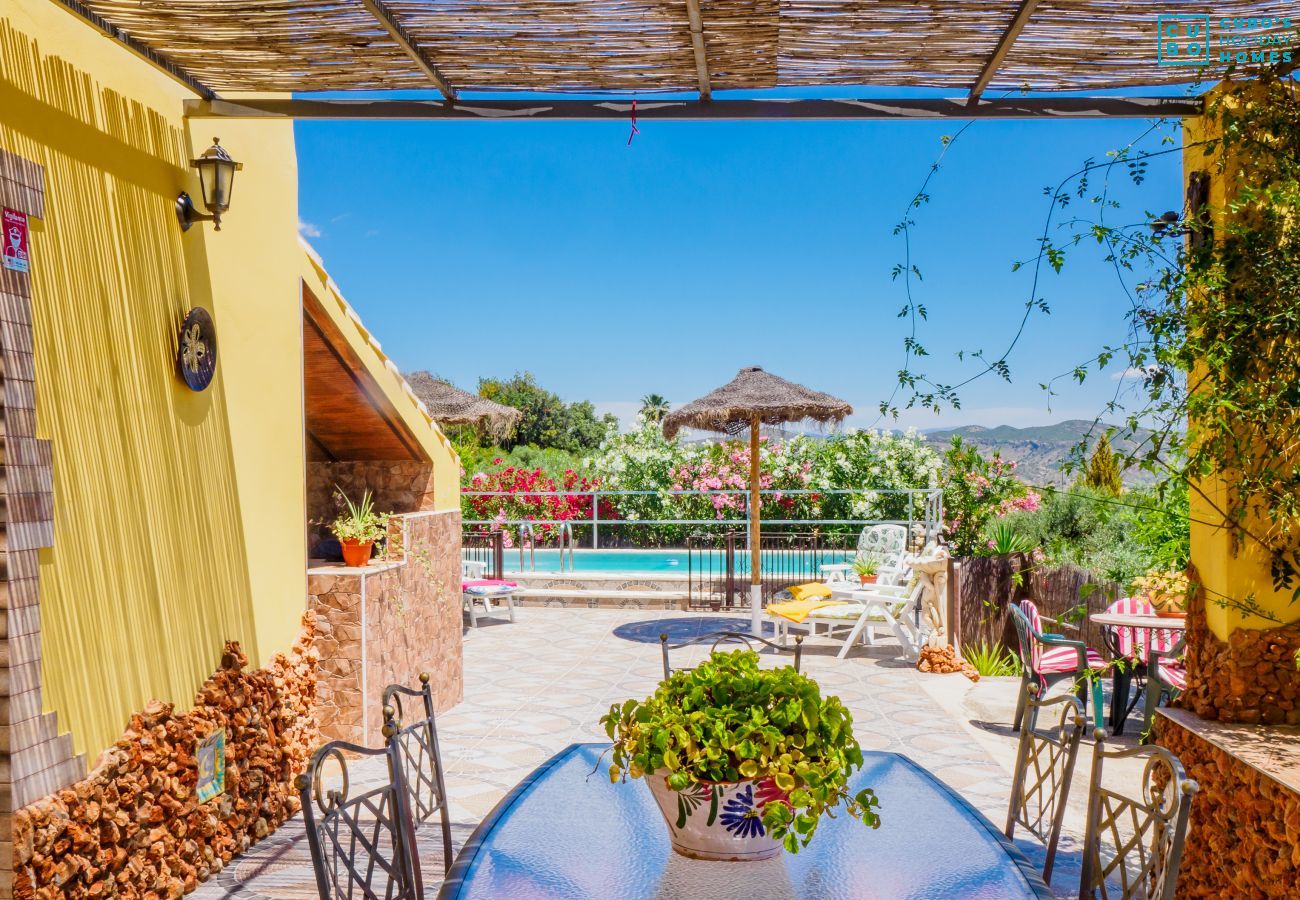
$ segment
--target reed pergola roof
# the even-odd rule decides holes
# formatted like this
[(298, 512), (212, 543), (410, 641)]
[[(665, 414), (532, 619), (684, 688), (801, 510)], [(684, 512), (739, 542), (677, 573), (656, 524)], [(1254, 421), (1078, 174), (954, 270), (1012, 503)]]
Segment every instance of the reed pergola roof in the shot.
[(848, 402), (787, 380), (756, 367), (748, 367), (741, 370), (731, 382), (665, 416), (662, 426), (665, 437), (671, 439), (683, 428), (735, 433), (748, 427), (757, 419), (760, 423), (772, 425), (809, 420), (820, 423), (839, 422), (852, 413), (852, 407)]
[[(1151, 86), (1204, 80), (1203, 67), (1156, 65), (1156, 16), (1171, 11), (1169, 0), (639, 0), (149, 0), (59, 0), (208, 95), (220, 91), (312, 92), (345, 90), (436, 89), (449, 99), (464, 91), (603, 92), (698, 91), (705, 100), (716, 90), (754, 90), (786, 86), (878, 85), (953, 88), (976, 97), (986, 90), (1056, 90)], [(1219, 0), (1212, 17), (1260, 16), (1257, 2)]]
[(445, 381), (436, 378), (427, 371), (417, 371), (406, 376), (406, 380), (416, 396), (424, 405), (430, 417), (441, 425), (468, 425), (483, 426), (492, 434), (498, 436), (508, 435), (522, 417), (521, 411), (462, 390)]

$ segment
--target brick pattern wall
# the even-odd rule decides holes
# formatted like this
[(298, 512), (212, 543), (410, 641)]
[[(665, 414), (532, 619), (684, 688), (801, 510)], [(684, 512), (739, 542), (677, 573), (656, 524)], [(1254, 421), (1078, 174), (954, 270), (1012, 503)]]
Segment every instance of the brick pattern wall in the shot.
[[(1296, 662), (1300, 646), (1300, 622), (1264, 630), (1236, 629), (1226, 642), (1217, 638), (1208, 628), (1203, 597), (1195, 596), (1188, 606), (1186, 657), (1188, 669), (1188, 689), (1179, 700), (1179, 705), (1192, 710), (1203, 718), (1228, 722), (1300, 725), (1300, 669)], [(1188, 569), (1192, 582), (1196, 583), (1198, 577), (1194, 569)]]
[[(155, 700), (133, 717), (118, 743), (104, 753), (88, 777), (25, 808), (14, 817), (16, 896), (46, 899), (76, 897), (173, 898), (190, 891), (298, 811), (299, 802), (291, 781), (302, 771), (320, 739), (314, 711), (318, 653), (315, 647), (315, 616), (306, 612), (301, 635), (289, 654), (276, 654), (266, 668), (246, 672), (247, 659), (236, 642), (227, 643), (220, 668), (202, 685), (189, 712), (175, 715), (172, 706)], [(197, 743), (219, 728), (226, 732), (225, 792), (206, 803), (197, 802)]]
[[(75, 755), (70, 734), (59, 734), (55, 714), (42, 712), (38, 551), (53, 545), (52, 449), (49, 441), (35, 438), (36, 394), (30, 282), (29, 274), (0, 268), (0, 899), (13, 896), (14, 812), (29, 802), (85, 776), (85, 760)], [(0, 149), (0, 205), (40, 220), (45, 213), (42, 167)], [(53, 265), (32, 247), (30, 266)]]
[(311, 522), (330, 522), (338, 513), (334, 498), (335, 487), (341, 488), (354, 502), (358, 502), (367, 489), (374, 495), (376, 509), (382, 512), (406, 513), (429, 511), (435, 507), (432, 465), (426, 462), (395, 461), (321, 462), (309, 460), (307, 464), (307, 509)]
[(1177, 894), (1178, 898), (1294, 898), (1300, 881), (1300, 795), (1166, 717), (1157, 718), (1157, 742), (1173, 752), (1201, 787), (1192, 804), (1187, 844), (1180, 871)]
[(377, 746), (382, 725), (380, 695), (388, 683), (414, 685), (420, 672), (430, 672), (436, 707), (444, 711), (463, 698), (460, 574), (460, 516), (459, 512), (413, 514), (403, 517), (405, 556), (403, 563), (366, 574), (313, 574), (308, 577), (309, 607), (318, 614), (322, 663), (318, 694), (322, 737)]

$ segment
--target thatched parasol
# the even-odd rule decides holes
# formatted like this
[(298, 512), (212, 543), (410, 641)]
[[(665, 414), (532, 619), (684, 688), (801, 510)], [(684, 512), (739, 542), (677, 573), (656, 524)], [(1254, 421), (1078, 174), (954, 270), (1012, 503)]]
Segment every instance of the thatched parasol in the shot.
[(406, 380), (419, 400), (424, 404), (430, 416), (441, 425), (483, 425), (493, 436), (504, 437), (514, 428), (522, 416), (520, 411), (459, 389), (447, 382), (438, 379), (426, 371), (418, 371), (406, 376)]
[(741, 370), (733, 381), (667, 415), (662, 425), (665, 438), (672, 438), (684, 427), (738, 434), (748, 425), (750, 432), (750, 494), (749, 539), (751, 551), (751, 603), (753, 630), (756, 635), (761, 633), (759, 428), (762, 423), (771, 425), (808, 420), (824, 423), (840, 421), (852, 413), (852, 406), (845, 401), (785, 380), (755, 366)]

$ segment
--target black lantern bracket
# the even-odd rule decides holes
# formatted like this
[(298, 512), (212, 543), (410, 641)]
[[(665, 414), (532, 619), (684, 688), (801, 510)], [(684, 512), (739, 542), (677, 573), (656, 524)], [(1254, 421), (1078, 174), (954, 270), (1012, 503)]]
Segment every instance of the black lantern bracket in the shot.
[(208, 214), (200, 213), (189, 194), (183, 191), (178, 196), (175, 204), (178, 221), (183, 232), (188, 230), (197, 221), (213, 221), (216, 231), (221, 231), (221, 217), (229, 208), (235, 172), (242, 170), (243, 164), (233, 160), (219, 142), (219, 138), (214, 137), (212, 145), (198, 158), (191, 161), (191, 166), (198, 170), (204, 205), (209, 210)]

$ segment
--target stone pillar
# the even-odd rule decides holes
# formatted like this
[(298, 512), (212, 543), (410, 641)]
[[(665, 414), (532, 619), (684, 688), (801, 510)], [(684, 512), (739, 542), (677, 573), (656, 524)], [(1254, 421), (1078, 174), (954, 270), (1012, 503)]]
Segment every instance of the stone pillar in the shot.
[[(39, 552), (53, 544), (52, 452), (50, 442), (35, 437), (35, 379), (29, 274), (0, 268), (0, 563), (0, 898), (12, 897), (14, 811), (85, 776), (85, 761), (75, 756), (70, 734), (58, 734), (55, 715), (42, 710), (39, 596)], [(39, 221), (44, 213), (43, 170), (37, 165), (0, 149), (0, 205)], [(32, 249), (30, 266), (42, 265), (38, 248)]]

